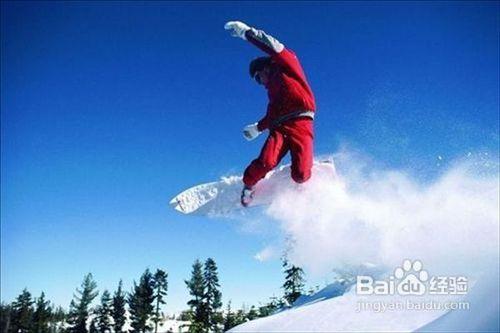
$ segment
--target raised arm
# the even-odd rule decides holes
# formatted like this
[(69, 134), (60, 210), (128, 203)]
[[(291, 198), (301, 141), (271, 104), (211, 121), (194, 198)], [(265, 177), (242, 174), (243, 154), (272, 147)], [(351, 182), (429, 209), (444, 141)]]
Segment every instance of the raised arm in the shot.
[(306, 86), (307, 85), (304, 72), (295, 54), (276, 39), (263, 31), (251, 27), (240, 21), (230, 21), (225, 24), (224, 28), (229, 31), (233, 37), (238, 37), (248, 41), (263, 51), (270, 55), (272, 60), (286, 69), (289, 73)]
[(256, 46), (263, 51), (270, 55), (273, 55), (279, 53), (284, 50), (284, 45), (277, 40), (273, 37), (267, 34), (263, 31), (250, 27), (244, 23), (239, 21), (230, 21), (225, 24), (224, 28), (231, 31), (232, 36), (241, 38), (248, 41)]
[(273, 55), (279, 53), (284, 50), (284, 45), (277, 40), (273, 37), (265, 33), (264, 31), (252, 28), (245, 32), (245, 36), (249, 42), (256, 46), (263, 51), (270, 55)]

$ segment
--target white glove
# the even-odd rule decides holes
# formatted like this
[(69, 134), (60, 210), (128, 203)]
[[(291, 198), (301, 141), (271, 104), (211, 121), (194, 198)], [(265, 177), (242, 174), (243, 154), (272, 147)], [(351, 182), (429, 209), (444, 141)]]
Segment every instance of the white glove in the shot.
[(258, 129), (257, 123), (253, 123), (255, 124), (252, 124), (245, 126), (243, 130), (243, 134), (246, 140), (250, 141), (254, 139), (260, 135), (261, 133)]
[(251, 29), (249, 26), (242, 22), (238, 21), (229, 21), (224, 25), (224, 29), (229, 30), (230, 30), (232, 36), (234, 37), (238, 37), (243, 39), (246, 40), (245, 34), (246, 32), (247, 31)]

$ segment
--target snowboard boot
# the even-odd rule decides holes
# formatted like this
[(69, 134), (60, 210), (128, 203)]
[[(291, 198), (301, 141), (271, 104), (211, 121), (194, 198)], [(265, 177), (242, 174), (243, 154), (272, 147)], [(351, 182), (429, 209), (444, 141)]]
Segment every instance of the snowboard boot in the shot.
[(250, 204), (253, 199), (254, 192), (253, 188), (245, 185), (242, 191), (241, 196), (241, 202), (242, 206), (246, 207)]

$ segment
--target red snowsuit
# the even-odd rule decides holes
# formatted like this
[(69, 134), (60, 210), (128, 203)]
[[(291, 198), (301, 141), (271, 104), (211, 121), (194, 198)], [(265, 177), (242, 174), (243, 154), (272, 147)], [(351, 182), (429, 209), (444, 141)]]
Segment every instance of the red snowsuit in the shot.
[(269, 135), (258, 158), (252, 161), (244, 173), (243, 182), (248, 186), (253, 186), (278, 164), (289, 150), (291, 154), (291, 178), (298, 183), (302, 183), (310, 179), (313, 160), (313, 122), (314, 112), (316, 108), (314, 96), (299, 61), (294, 53), (286, 48), (277, 40), (261, 31), (252, 28), (245, 33), (247, 40), (271, 56), (271, 63), (269, 81), (266, 85), (269, 101), (266, 114), (258, 123), (259, 132), (269, 128)]

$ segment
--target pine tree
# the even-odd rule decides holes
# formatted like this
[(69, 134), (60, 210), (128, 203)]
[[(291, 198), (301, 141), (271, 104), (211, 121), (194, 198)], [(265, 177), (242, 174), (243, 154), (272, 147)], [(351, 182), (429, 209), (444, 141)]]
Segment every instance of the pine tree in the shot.
[(224, 317), (223, 326), (223, 331), (225, 332), (237, 325), (235, 325), (235, 314), (232, 312), (231, 307), (231, 301), (229, 301), (227, 305), (226, 312)]
[(248, 311), (246, 318), (250, 321), (255, 319), (258, 318), (258, 313), (254, 306), (252, 305), (250, 308), (249, 313)]
[(231, 302), (228, 302), (225, 315), (224, 317), (223, 326), (223, 332), (225, 332), (232, 328), (241, 324), (247, 321), (247, 315), (244, 310), (240, 309), (235, 312), (231, 310)]
[(190, 294), (193, 298), (186, 303), (190, 306), (192, 313), (191, 324), (189, 330), (190, 333), (195, 333), (204, 332), (204, 328), (203, 324), (204, 318), (205, 308), (203, 300), (204, 300), (204, 284), (202, 268), (202, 263), (197, 259), (194, 263), (192, 267), (191, 279), (185, 282), (188, 288)]
[(64, 310), (61, 306), (58, 306), (54, 311), (54, 308), (51, 312), (51, 316), (49, 322), (49, 329), (50, 333), (63, 332), (64, 322), (65, 324), (66, 318), (66, 314)]
[(76, 325), (77, 319), (77, 305), (75, 301), (75, 299), (72, 299), (69, 306), (69, 310), (66, 319), (68, 326), (68, 330), (67, 328), (68, 333), (72, 333), (73, 330), (71, 329)]
[(272, 303), (269, 303), (258, 307), (258, 317), (261, 318), (266, 317), (270, 315), (274, 312), (275, 309)]
[(96, 322), (97, 328), (99, 333), (107, 333), (111, 332), (111, 325), (110, 321), (111, 313), (111, 298), (110, 293), (105, 289), (101, 297), (101, 302), (100, 306), (96, 310)]
[(193, 316), (193, 314), (191, 310), (189, 309), (190, 310), (185, 310), (181, 311), (181, 312), (178, 317), (177, 320), (184, 321), (191, 321)]
[(25, 288), (22, 292), (12, 304), (12, 317), (10, 325), (11, 332), (17, 333), (21, 333), (30, 332), (33, 327), (33, 312), (34, 314), (33, 305), (33, 301), (29, 292)]
[(239, 309), (236, 313), (234, 317), (234, 325), (236, 326), (246, 322), (247, 320), (245, 311), (243, 309)]
[(4, 332), (6, 333), (10, 331), (11, 322), (12, 318), (12, 309), (11, 305), (2, 303), (0, 303), (0, 332)]
[(258, 315), (260, 317), (266, 317), (274, 313), (278, 308), (278, 301), (277, 297), (273, 296), (274, 297), (271, 297), (269, 302), (266, 304), (262, 306), (260, 306), (258, 310), (259, 310)]
[(166, 303), (164, 299), (167, 295), (168, 285), (167, 279), (168, 275), (165, 271), (158, 269), (154, 275), (154, 297), (156, 302), (154, 315), (153, 320), (155, 324), (155, 328), (154, 332), (157, 333), (158, 329), (158, 324), (162, 318), (162, 314), (160, 310), (160, 306)]
[(154, 307), (153, 306), (154, 297), (153, 282), (153, 278), (148, 268), (141, 277), (139, 285), (134, 282), (134, 286), (132, 294), (129, 295), (129, 305), (131, 324), (133, 332), (144, 333), (152, 328), (148, 325), (148, 320), (153, 314)]
[(36, 306), (33, 317), (33, 329), (34, 333), (49, 333), (49, 324), (52, 315), (52, 311), (50, 306), (50, 302), (45, 300), (45, 295), (43, 291), (39, 297), (36, 302)]
[(290, 306), (303, 294), (304, 282), (304, 273), (302, 268), (289, 264), (286, 258), (283, 258), (283, 265), (285, 276), (285, 282), (283, 286), (285, 293), (284, 297)]
[(99, 333), (98, 327), (97, 326), (97, 322), (95, 318), (93, 320), (92, 318), (89, 328), (89, 333)]
[(89, 317), (89, 313), (93, 310), (90, 307), (91, 303), (98, 294), (96, 290), (97, 285), (93, 278), (91, 272), (85, 276), (83, 281), (81, 285), (81, 289), (77, 289), (77, 295), (74, 295), (74, 299), (70, 302), (70, 310), (68, 316), (68, 321), (69, 327), (68, 329), (70, 333), (87, 333), (86, 323)]
[(221, 298), (221, 293), (219, 290), (220, 286), (218, 276), (216, 263), (212, 258), (208, 258), (205, 263), (203, 280), (204, 284), (204, 297), (203, 297), (205, 306), (204, 321), (204, 327), (210, 331), (214, 331), (215, 332), (219, 331), (218, 324), (221, 323), (221, 317), (218, 311), (222, 305)]
[(111, 314), (114, 323), (113, 326), (114, 333), (121, 333), (126, 320), (125, 314), (126, 312), (125, 306), (126, 302), (125, 295), (122, 289), (122, 281), (120, 280), (117, 291), (114, 294), (112, 301), (112, 309)]

